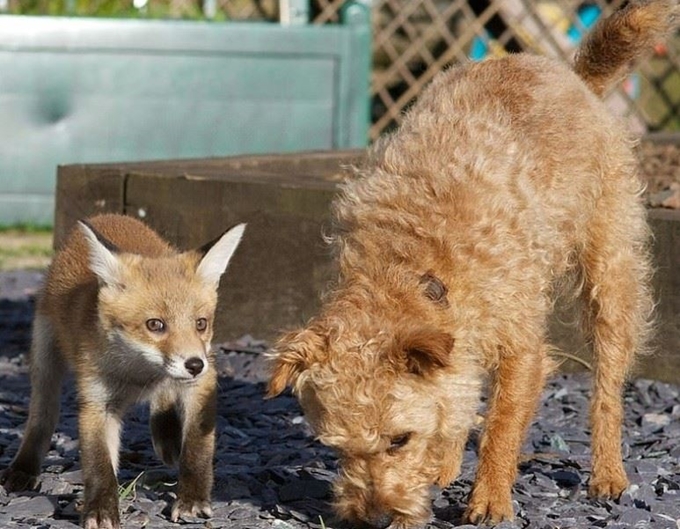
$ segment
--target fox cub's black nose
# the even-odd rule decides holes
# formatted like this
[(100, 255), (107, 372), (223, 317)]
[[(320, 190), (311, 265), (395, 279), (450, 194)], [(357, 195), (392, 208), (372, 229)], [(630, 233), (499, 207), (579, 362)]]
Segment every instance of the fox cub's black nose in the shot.
[(194, 377), (198, 375), (202, 372), (204, 365), (204, 361), (197, 357), (193, 357), (185, 361), (185, 367), (190, 374)]

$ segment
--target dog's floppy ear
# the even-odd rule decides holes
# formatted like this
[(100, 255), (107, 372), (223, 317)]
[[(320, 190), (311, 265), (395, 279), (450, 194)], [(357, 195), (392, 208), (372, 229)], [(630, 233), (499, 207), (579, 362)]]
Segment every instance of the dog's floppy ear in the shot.
[(288, 386), (294, 385), (302, 373), (323, 353), (326, 343), (322, 337), (311, 329), (291, 332), (280, 338), (274, 347), (271, 354), (272, 362), (271, 376), (268, 384), (267, 399), (278, 395)]
[(410, 373), (422, 376), (426, 376), (434, 373), (439, 369), (449, 365), (455, 338), (448, 333), (431, 328), (423, 327), (424, 328), (407, 329), (401, 332), (396, 338), (395, 349), (400, 358), (400, 364), (404, 366), (405, 370)]

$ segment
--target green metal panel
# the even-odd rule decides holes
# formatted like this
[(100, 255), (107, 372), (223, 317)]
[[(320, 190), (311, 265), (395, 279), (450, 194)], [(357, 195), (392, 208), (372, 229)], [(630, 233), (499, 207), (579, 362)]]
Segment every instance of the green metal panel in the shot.
[(354, 3), (339, 25), (283, 27), (277, 24), (94, 19), (0, 16), (0, 224), (19, 222), (52, 223), (56, 166), (69, 163), (127, 161), (360, 147), (367, 145), (370, 60), (370, 26), (367, 6)]

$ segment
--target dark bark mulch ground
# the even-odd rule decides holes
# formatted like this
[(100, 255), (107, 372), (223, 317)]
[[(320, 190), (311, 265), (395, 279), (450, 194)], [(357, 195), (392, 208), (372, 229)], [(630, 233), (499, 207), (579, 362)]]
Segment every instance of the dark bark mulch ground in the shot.
[[(587, 418), (589, 383), (587, 374), (557, 376), (546, 388), (538, 415), (527, 440), (514, 493), (516, 524), (503, 523), (500, 527), (561, 528), (612, 527), (680, 528), (680, 387), (641, 379), (634, 382), (626, 389), (625, 462), (632, 485), (618, 502), (589, 500), (586, 495), (590, 464)], [(266, 345), (247, 336), (237, 343), (222, 346), (218, 354), (220, 372), (219, 415), (213, 519), (184, 521), (182, 528), (272, 528), (284, 529), (337, 527), (329, 507), (331, 481), (337, 468), (334, 454), (312, 439), (296, 401), (289, 394), (267, 402), (263, 398), (265, 373), (261, 354)], [(77, 445), (75, 395), (71, 384), (66, 384), (62, 417), (44, 468), (39, 492), (7, 495), (0, 489), (0, 528), (76, 528), (82, 486)], [(0, 273), (0, 468), (6, 467), (18, 447), (29, 399), (29, 385), (24, 354), (28, 346), (33, 294), (42, 275), (28, 272)], [(130, 490), (121, 492), (124, 526), (128, 528), (175, 527), (167, 520), (176, 478), (175, 470), (164, 468), (153, 455), (148, 431), (146, 409), (141, 405), (128, 416), (123, 435), (120, 482)], [(465, 454), (464, 471), (454, 485), (442, 491), (433, 491), (434, 519), (428, 527), (445, 528), (457, 526), (473, 479), (476, 462), (474, 435)]]

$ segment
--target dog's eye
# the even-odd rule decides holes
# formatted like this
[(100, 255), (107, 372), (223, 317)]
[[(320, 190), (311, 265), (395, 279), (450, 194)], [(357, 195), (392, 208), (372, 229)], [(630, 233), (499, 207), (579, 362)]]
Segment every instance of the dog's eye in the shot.
[(165, 331), (166, 325), (164, 321), (160, 319), (153, 318), (146, 321), (146, 326), (149, 331), (156, 333), (161, 333)]
[(411, 437), (411, 433), (405, 433), (400, 435), (392, 437), (390, 440), (390, 445), (388, 449), (388, 453), (393, 454), (408, 443)]
[(196, 320), (196, 327), (197, 331), (202, 332), (206, 330), (207, 328), (207, 319), (205, 318), (200, 318)]

